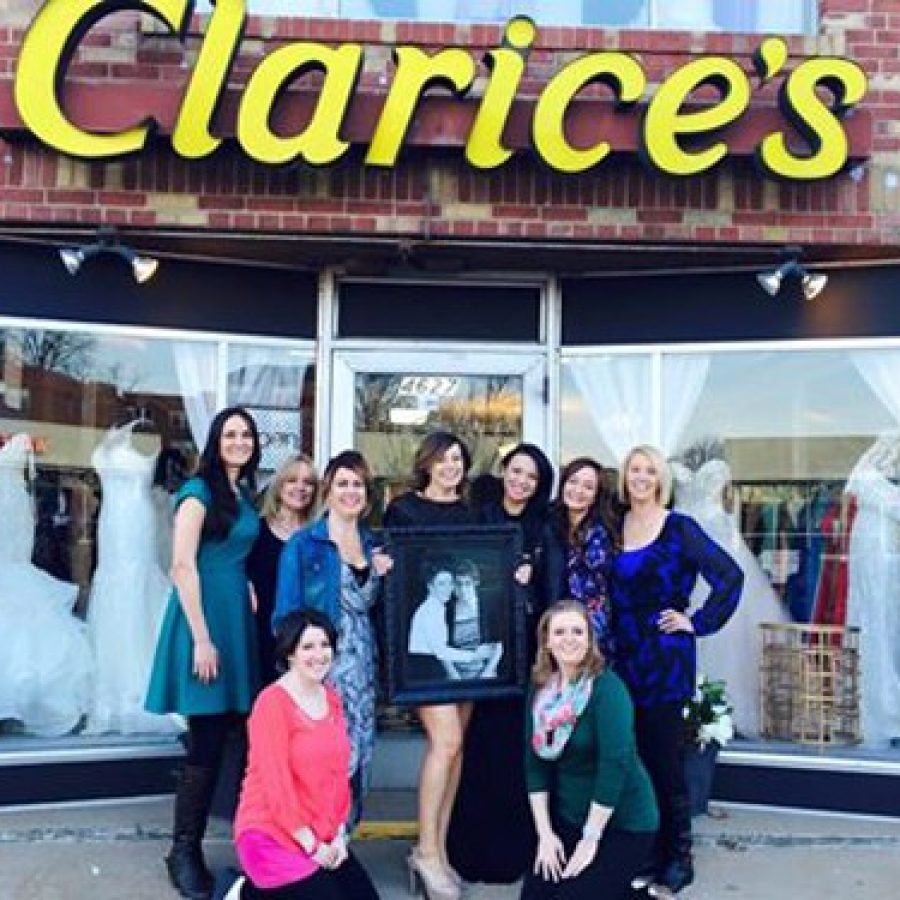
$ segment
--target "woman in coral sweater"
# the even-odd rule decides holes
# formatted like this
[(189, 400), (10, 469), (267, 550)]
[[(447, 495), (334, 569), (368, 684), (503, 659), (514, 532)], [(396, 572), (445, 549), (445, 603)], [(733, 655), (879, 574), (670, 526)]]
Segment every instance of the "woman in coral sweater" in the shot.
[(312, 609), (289, 613), (280, 623), (276, 636), (276, 662), (285, 674), (259, 694), (248, 722), (249, 758), (235, 824), (236, 851), (245, 875), (231, 889), (228, 900), (378, 900), (378, 894), (364, 869), (348, 849), (345, 824), (350, 810), (349, 760), (351, 750), (339, 694), (324, 683), (334, 656), (337, 634), (327, 615)]

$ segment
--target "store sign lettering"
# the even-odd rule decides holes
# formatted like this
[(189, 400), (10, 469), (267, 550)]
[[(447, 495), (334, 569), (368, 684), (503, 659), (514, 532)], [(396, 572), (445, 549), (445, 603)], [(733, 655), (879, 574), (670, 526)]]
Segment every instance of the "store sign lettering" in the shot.
[[(708, 171), (730, 153), (724, 130), (749, 112), (754, 87), (750, 77), (734, 60), (718, 56), (699, 57), (678, 68), (647, 97), (647, 75), (636, 57), (620, 51), (599, 51), (576, 58), (549, 79), (533, 106), (530, 140), (537, 155), (554, 170), (574, 175), (600, 164), (613, 149), (606, 140), (588, 147), (572, 145), (566, 134), (566, 113), (588, 84), (604, 83), (622, 108), (647, 102), (640, 124), (640, 149), (646, 162), (664, 175), (691, 176)], [(236, 121), (236, 138), (244, 153), (261, 164), (280, 165), (302, 161), (315, 167), (338, 163), (351, 144), (340, 135), (363, 67), (364, 46), (352, 42), (333, 47), (311, 42), (294, 42), (275, 49), (260, 62), (244, 86)], [(150, 13), (176, 35), (184, 38), (194, 6), (193, 0), (69, 0), (44, 4), (23, 41), (14, 87), (15, 101), (23, 123), (38, 139), (61, 152), (85, 159), (104, 160), (142, 151), (158, 124), (152, 118), (115, 133), (90, 133), (68, 119), (58, 96), (71, 59), (86, 31), (112, 11), (127, 9)], [(780, 103), (784, 115), (807, 146), (799, 153), (783, 130), (765, 135), (756, 148), (756, 158), (769, 175), (799, 181), (825, 179), (839, 172), (848, 161), (849, 143), (840, 119), (862, 100), (868, 87), (865, 74), (859, 65), (842, 58), (820, 57), (803, 60), (786, 75), (787, 45), (781, 38), (767, 38), (754, 56), (759, 85), (781, 76)], [(480, 70), (467, 49), (449, 47), (432, 54), (413, 46), (398, 46), (394, 52), (396, 70), (367, 147), (365, 164), (377, 167), (395, 166), (422, 95), (436, 85), (448, 86), (458, 98), (466, 98)], [(204, 159), (218, 148), (224, 138), (213, 133), (211, 123), (241, 41), (246, 15), (245, 0), (217, 0), (183, 96), (171, 137), (174, 152), (187, 159)], [(503, 165), (515, 152), (504, 144), (503, 135), (536, 35), (536, 27), (523, 16), (506, 23), (503, 45), (486, 53), (487, 79), (465, 142), (465, 157), (472, 166), (486, 171)], [(280, 94), (305, 74), (315, 71), (322, 74), (321, 88), (309, 121), (295, 135), (278, 134), (269, 123)], [(714, 100), (691, 104), (703, 88), (713, 88)]]

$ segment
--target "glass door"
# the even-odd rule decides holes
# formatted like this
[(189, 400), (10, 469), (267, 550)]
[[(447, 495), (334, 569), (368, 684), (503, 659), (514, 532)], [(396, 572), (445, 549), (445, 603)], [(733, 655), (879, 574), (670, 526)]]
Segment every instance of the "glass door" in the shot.
[(454, 432), (466, 443), (473, 457), (473, 474), (492, 470), (501, 456), (519, 440), (528, 440), (544, 446), (546, 417), (544, 356), (532, 352), (499, 354), (495, 352), (343, 350), (335, 353), (330, 452), (354, 446), (365, 454), (377, 476), (376, 519), (392, 496), (406, 489), (416, 447), (427, 433), (442, 429)]

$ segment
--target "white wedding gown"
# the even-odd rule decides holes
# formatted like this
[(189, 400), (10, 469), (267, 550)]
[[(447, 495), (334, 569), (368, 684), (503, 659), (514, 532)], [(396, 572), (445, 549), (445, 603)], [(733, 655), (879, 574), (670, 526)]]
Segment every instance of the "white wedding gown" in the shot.
[(175, 730), (170, 718), (144, 712), (143, 706), (161, 617), (170, 592), (170, 583), (158, 565), (156, 540), (157, 516), (150, 488), (156, 455), (144, 455), (133, 446), (133, 424), (110, 430), (92, 454), (92, 463), (100, 478), (102, 495), (98, 527), (98, 562), (92, 582), (87, 615), (88, 630), (95, 662), (95, 686), (86, 728), (89, 733), (167, 733)]
[(849, 542), (849, 586), (846, 622), (860, 628), (861, 700), (861, 722), (863, 741), (867, 746), (883, 748), (889, 746), (891, 739), (900, 738), (900, 595), (900, 488), (888, 479), (897, 475), (897, 449), (890, 438), (878, 440), (858, 461), (851, 474), (845, 489), (856, 496), (858, 507)]
[[(738, 606), (732, 617), (720, 631), (698, 640), (698, 671), (713, 679), (724, 679), (734, 709), (733, 718), (736, 732), (745, 738), (759, 737), (761, 641), (759, 623), (788, 623), (790, 617), (746, 543), (733, 519), (723, 507), (723, 493), (731, 480), (730, 468), (723, 460), (708, 460), (695, 473), (679, 462), (672, 465), (675, 487), (675, 507), (695, 518), (707, 534), (731, 555), (744, 573), (744, 585)], [(691, 599), (692, 607), (698, 605), (708, 593), (708, 588), (700, 578)]]
[(77, 727), (88, 707), (91, 685), (91, 655), (84, 624), (72, 614), (77, 597), (77, 585), (57, 579), (32, 564), (35, 518), (24, 475), (26, 464), (31, 460), (31, 440), (26, 434), (17, 434), (0, 449), (0, 620), (3, 645), (0, 655), (0, 719), (13, 719), (22, 722), (26, 732), (42, 736), (62, 736)]

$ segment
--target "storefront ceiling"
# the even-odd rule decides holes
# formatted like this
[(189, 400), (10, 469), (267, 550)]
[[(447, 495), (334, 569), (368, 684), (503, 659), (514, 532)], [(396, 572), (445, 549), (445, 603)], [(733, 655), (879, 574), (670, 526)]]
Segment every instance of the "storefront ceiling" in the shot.
[[(644, 243), (590, 243), (559, 241), (422, 239), (405, 237), (356, 237), (348, 235), (304, 235), (165, 230), (130, 230), (121, 232), (121, 241), (140, 253), (172, 259), (294, 269), (316, 269), (335, 265), (351, 275), (440, 275), (487, 272), (551, 272), (567, 275), (605, 275), (617, 273), (720, 272), (764, 269), (780, 262), (782, 249), (779, 245)], [(803, 264), (815, 267), (900, 263), (897, 247), (860, 245), (804, 245)], [(0, 229), (0, 241), (57, 247), (93, 242), (97, 238), (95, 229), (57, 229), (7, 226)]]

